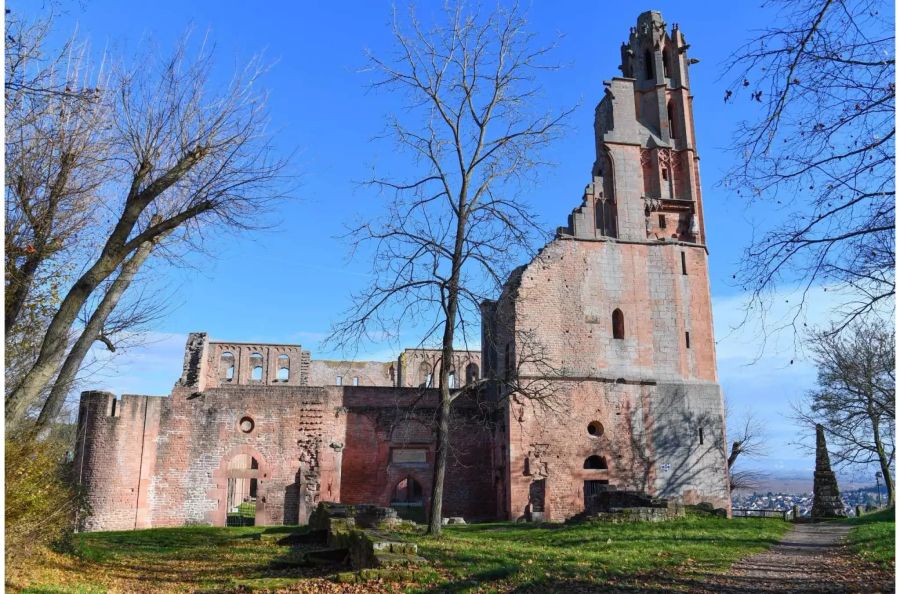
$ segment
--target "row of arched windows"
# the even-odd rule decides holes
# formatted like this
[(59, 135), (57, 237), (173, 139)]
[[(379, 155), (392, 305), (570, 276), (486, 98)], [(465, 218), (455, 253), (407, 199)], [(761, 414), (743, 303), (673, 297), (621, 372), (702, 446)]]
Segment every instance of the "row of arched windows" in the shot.
[[(234, 354), (228, 351), (222, 353), (220, 360), (220, 378), (227, 382), (234, 382), (236, 360)], [(249, 358), (250, 368), (250, 381), (263, 381), (264, 358), (262, 354), (258, 352), (252, 352)], [(288, 382), (290, 375), (290, 357), (286, 354), (279, 354), (276, 360), (277, 369), (276, 374), (276, 381), (283, 382)]]
[[(419, 367), (420, 386), (428, 388), (434, 387), (434, 374), (431, 365), (427, 362), (423, 361)], [(469, 363), (465, 369), (465, 385), (471, 384), (479, 379), (479, 368), (477, 364), (473, 363)], [(457, 374), (455, 369), (451, 369), (448, 375), (448, 385), (450, 389), (459, 388)]]

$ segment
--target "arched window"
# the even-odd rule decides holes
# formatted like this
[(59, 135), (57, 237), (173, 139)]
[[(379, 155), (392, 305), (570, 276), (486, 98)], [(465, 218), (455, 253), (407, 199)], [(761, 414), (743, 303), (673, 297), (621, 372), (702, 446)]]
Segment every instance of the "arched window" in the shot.
[(451, 389), (455, 389), (457, 386), (457, 382), (455, 369), (451, 369), (448, 375), (448, 387)]
[(278, 356), (277, 361), (278, 366), (277, 377), (278, 381), (285, 382), (289, 381), (290, 369), (290, 357), (286, 354), (282, 354)]
[(624, 315), (620, 309), (616, 308), (612, 313), (612, 317), (613, 339), (625, 339), (625, 330)]
[(419, 371), (420, 387), (424, 387), (427, 388), (432, 386), (432, 371), (431, 367), (427, 362), (423, 361), (419, 367)]
[(664, 49), (662, 54), (664, 73), (665, 78), (671, 78), (670, 71), (670, 53), (668, 49)]
[(654, 71), (654, 57), (651, 51), (649, 49), (644, 52), (644, 60), (645, 78), (648, 80), (655, 80)]
[(667, 112), (669, 131), (670, 137), (673, 139), (679, 138), (675, 127), (674, 108), (673, 102), (670, 100), (667, 105)]
[(251, 381), (262, 381), (263, 377), (263, 355), (257, 352), (253, 352), (250, 357), (251, 377)]
[(226, 381), (230, 382), (234, 379), (235, 369), (235, 358), (232, 352), (223, 352), (220, 361), (220, 377)]
[(479, 378), (479, 370), (478, 365), (474, 363), (471, 363), (466, 366), (466, 384), (472, 384), (476, 382)]
[(421, 484), (412, 477), (406, 477), (399, 482), (395, 487), (392, 497), (392, 503), (421, 504), (423, 500), (423, 490)]
[(597, 455), (592, 455), (585, 459), (583, 467), (584, 469), (593, 470), (607, 470), (608, 468), (606, 460), (604, 457)]

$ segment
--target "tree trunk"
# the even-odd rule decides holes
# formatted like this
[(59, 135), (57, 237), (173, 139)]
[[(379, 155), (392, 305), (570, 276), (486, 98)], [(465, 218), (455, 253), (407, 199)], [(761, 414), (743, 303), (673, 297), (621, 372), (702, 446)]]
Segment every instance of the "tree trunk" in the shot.
[(118, 264), (107, 258), (100, 260), (79, 279), (69, 291), (46, 331), (39, 355), (19, 386), (11, 393), (6, 402), (6, 421), (8, 426), (15, 427), (25, 415), (29, 407), (35, 403), (42, 390), (49, 384), (65, 351), (70, 330), (79, 312), (98, 285), (114, 271)]
[(34, 432), (39, 432), (57, 418), (85, 357), (94, 342), (101, 335), (106, 321), (133, 280), (136, 274), (152, 251), (154, 244), (152, 240), (143, 243), (129, 260), (123, 264), (119, 275), (109, 288), (66, 358), (49, 395), (43, 406), (34, 428)]
[(879, 459), (879, 463), (887, 491), (888, 501), (889, 506), (893, 506), (895, 501), (894, 484), (891, 474), (890, 464), (880, 435), (880, 420), (870, 404), (868, 407), (869, 416), (872, 427), (876, 451)]

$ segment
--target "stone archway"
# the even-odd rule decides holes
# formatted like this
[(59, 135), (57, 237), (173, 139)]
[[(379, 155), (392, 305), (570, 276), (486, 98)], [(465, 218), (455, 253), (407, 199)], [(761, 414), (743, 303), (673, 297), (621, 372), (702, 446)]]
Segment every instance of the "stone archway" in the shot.
[(268, 465), (258, 451), (245, 445), (230, 451), (222, 457), (219, 467), (213, 474), (215, 486), (211, 494), (217, 503), (217, 507), (208, 514), (208, 520), (213, 526), (264, 525), (271, 523), (266, 510), (266, 493), (269, 476)]

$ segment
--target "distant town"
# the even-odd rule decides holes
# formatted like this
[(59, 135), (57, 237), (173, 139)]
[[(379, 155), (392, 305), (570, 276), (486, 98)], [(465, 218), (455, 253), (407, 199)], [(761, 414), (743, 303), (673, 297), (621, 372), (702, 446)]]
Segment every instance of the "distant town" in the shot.
[[(744, 492), (732, 494), (732, 507), (736, 510), (769, 510), (790, 511), (795, 505), (799, 507), (801, 517), (809, 516), (813, 503), (813, 495), (811, 491), (803, 493), (786, 493), (769, 491), (749, 493)], [(856, 516), (856, 506), (860, 505), (870, 509), (885, 506), (888, 500), (885, 488), (881, 488), (880, 497), (875, 487), (869, 487), (845, 491), (841, 495), (845, 513), (849, 516)]]

